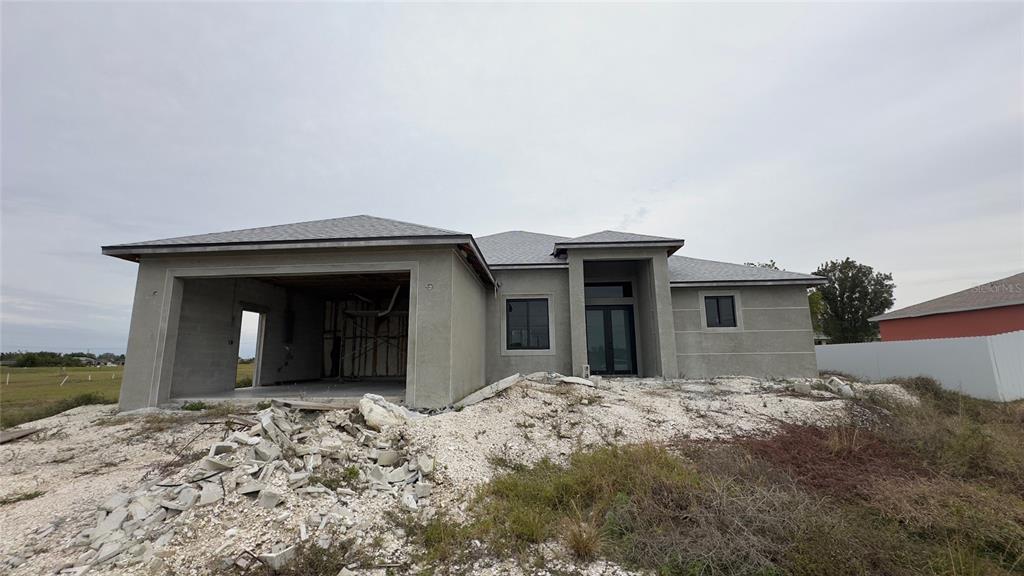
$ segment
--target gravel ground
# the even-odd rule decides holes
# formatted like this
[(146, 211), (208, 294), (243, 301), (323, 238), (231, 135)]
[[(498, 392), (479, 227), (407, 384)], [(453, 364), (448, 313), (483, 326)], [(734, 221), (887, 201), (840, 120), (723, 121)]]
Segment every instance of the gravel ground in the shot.
[[(535, 380), (524, 379), (496, 397), (471, 406), (386, 428), (376, 442), (398, 449), (406, 456), (429, 455), (436, 460), (433, 495), (420, 501), (419, 514), (431, 514), (442, 508), (458, 514), (472, 490), (496, 473), (490, 462), (495, 457), (526, 464), (545, 457), (561, 460), (577, 449), (603, 445), (692, 438), (710, 439), (769, 433), (781, 423), (830, 424), (846, 419), (848, 401), (826, 390), (822, 381), (806, 380), (816, 388), (811, 394), (795, 395), (791, 384), (744, 378), (722, 378), (709, 381), (626, 379), (598, 379), (593, 387), (563, 383), (537, 375)], [(193, 417), (164, 412), (120, 417), (110, 426), (113, 407), (84, 406), (34, 424), (46, 428), (45, 434), (0, 446), (0, 497), (39, 489), (44, 495), (0, 507), (0, 563), (19, 558), (25, 561), (16, 568), (0, 568), (14, 575), (49, 574), (76, 559), (85, 549), (71, 545), (77, 533), (96, 524), (96, 508), (115, 492), (132, 492), (174, 473), (175, 469), (158, 469), (194, 438), (186, 450), (205, 449), (225, 436), (224, 425), (202, 425)], [(271, 484), (285, 495), (285, 501), (272, 511), (258, 507), (251, 498), (230, 492), (217, 504), (189, 510), (176, 518), (174, 533), (147, 563), (132, 561), (124, 554), (92, 568), (89, 574), (207, 574), (245, 549), (264, 554), (274, 545), (296, 543), (303, 525), (311, 538), (325, 537), (328, 529), (352, 539), (380, 565), (403, 562), (409, 558), (403, 531), (392, 525), (388, 512), (401, 510), (399, 491), (357, 489), (355, 494), (302, 494), (288, 489), (284, 470), (271, 478)], [(348, 452), (351, 462), (365, 467), (369, 448), (330, 424), (324, 413), (298, 414), (314, 431), (309, 442)], [(853, 385), (859, 394), (874, 392), (913, 402), (900, 387), (891, 385)], [(322, 529), (309, 516), (344, 510), (345, 521)], [(586, 574), (626, 574), (617, 567), (598, 563), (577, 569)], [(519, 569), (509, 564), (476, 567), (481, 574), (514, 574)], [(144, 432), (154, 417), (173, 421), (167, 430)], [(192, 470), (197, 454), (178, 468)]]

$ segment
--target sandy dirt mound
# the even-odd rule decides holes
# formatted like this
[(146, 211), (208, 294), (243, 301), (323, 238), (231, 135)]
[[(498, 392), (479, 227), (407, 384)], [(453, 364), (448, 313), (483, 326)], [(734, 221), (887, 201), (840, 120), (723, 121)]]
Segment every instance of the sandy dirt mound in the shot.
[[(304, 539), (323, 544), (342, 539), (363, 550), (363, 561), (352, 569), (407, 564), (410, 555), (403, 531), (394, 525), (394, 513), (430, 515), (441, 509), (458, 512), (475, 488), (493, 477), (495, 459), (527, 464), (545, 457), (560, 461), (575, 451), (595, 446), (692, 438), (710, 439), (769, 434), (783, 423), (825, 425), (844, 421), (850, 403), (821, 380), (775, 382), (744, 378), (721, 378), (708, 381), (636, 379), (596, 379), (592, 382), (567, 383), (551, 373), (519, 378), (496, 396), (463, 408), (421, 418), (396, 410), (400, 420), (374, 431), (382, 404), (364, 406), (369, 420), (359, 411), (309, 411), (279, 406), (233, 418), (207, 419), (163, 411), (115, 417), (111, 407), (84, 407), (38, 422), (47, 432), (0, 447), (2, 496), (42, 490), (43, 496), (0, 507), (3, 530), (0, 559), (12, 574), (88, 573), (93, 574), (204, 574), (233, 564), (254, 566), (288, 560), (289, 548)], [(903, 390), (854, 385), (855, 393), (903, 394)], [(624, 573), (617, 568), (596, 564), (583, 572)], [(481, 573), (508, 573), (509, 566), (480, 566)]]

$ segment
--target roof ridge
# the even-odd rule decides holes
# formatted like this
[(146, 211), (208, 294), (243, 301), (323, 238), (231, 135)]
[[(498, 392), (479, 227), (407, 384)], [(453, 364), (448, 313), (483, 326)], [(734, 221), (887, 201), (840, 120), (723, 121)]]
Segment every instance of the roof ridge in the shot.
[(440, 231), (450, 233), (454, 235), (470, 235), (466, 233), (443, 228), (399, 220), (391, 218), (365, 214), (355, 215), (356, 216), (366, 217), (407, 225), (430, 228)]

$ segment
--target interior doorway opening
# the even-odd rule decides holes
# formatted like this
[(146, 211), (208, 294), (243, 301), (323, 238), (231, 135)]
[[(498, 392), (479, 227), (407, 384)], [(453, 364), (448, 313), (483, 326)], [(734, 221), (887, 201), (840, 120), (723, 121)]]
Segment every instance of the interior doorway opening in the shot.
[(260, 312), (243, 308), (241, 318), (238, 341), (239, 345), (238, 360), (235, 382), (235, 388), (253, 388), (259, 386), (259, 369), (261, 362), (264, 329), (265, 325), (265, 314)]

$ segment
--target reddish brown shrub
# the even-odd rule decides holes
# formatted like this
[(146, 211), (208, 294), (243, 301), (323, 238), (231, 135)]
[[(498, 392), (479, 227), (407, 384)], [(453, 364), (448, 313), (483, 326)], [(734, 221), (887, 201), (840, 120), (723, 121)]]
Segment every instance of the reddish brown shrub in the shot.
[(917, 476), (925, 472), (920, 462), (912, 453), (894, 448), (870, 431), (861, 428), (839, 427), (827, 429), (796, 425), (784, 425), (776, 435), (770, 437), (741, 439), (736, 442), (756, 457), (786, 471), (799, 485), (838, 497), (862, 494), (873, 481), (885, 478)]

